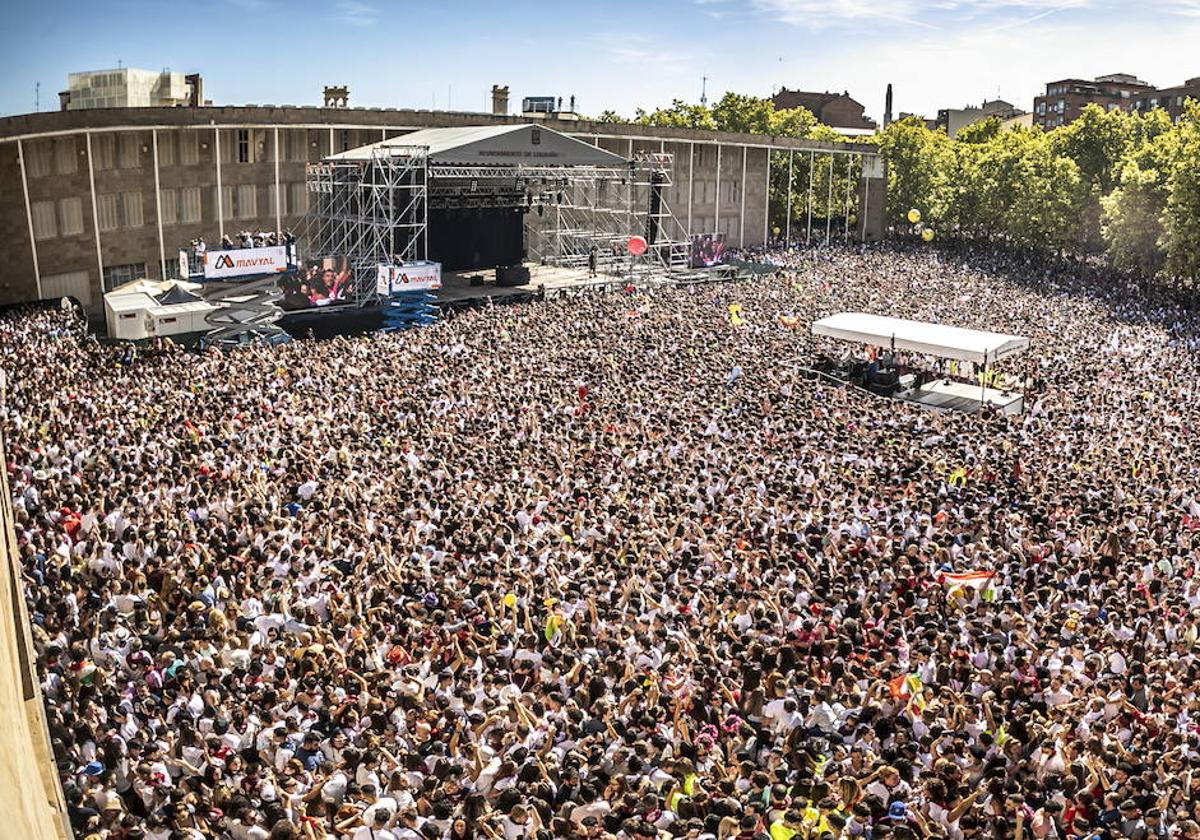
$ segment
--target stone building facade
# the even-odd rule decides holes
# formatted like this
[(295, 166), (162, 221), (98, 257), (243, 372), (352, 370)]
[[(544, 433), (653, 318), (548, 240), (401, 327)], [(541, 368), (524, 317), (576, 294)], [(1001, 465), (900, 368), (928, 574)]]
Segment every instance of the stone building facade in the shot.
[[(0, 119), (0, 258), (6, 270), (0, 276), (0, 303), (73, 295), (93, 310), (101, 307), (103, 292), (136, 277), (174, 277), (177, 251), (201, 235), (211, 244), (242, 230), (296, 229), (308, 207), (304, 168), (325, 156), (421, 128), (521, 122), (518, 118), (469, 113), (337, 108), (251, 106), (239, 107), (102, 109), (32, 114)], [(671, 185), (663, 192), (666, 203), (692, 233), (724, 233), (733, 246), (759, 244), (770, 236), (768, 213), (769, 160), (772, 151), (829, 154), (876, 166), (876, 147), (859, 143), (830, 143), (681, 129), (548, 120), (544, 124), (629, 158), (640, 152), (668, 152), (674, 159)], [(859, 238), (878, 239), (884, 226), (878, 182), (870, 187), (868, 210), (856, 224)], [(869, 186), (860, 179), (858, 201)]]

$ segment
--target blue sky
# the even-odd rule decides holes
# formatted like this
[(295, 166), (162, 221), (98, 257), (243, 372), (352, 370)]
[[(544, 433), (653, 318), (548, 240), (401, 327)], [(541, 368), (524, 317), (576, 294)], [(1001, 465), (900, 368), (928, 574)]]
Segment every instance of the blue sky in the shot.
[(129, 66), (203, 73), (208, 96), (218, 104), (318, 104), (323, 84), (348, 84), (353, 105), (484, 110), (492, 83), (509, 84), (514, 102), (527, 95), (577, 96), (580, 112), (593, 115), (609, 108), (625, 114), (680, 98), (697, 101), (706, 74), (710, 100), (729, 90), (768, 96), (778, 87), (850, 91), (876, 119), (882, 114), (885, 84), (896, 85), (896, 110), (928, 114), (999, 95), (1027, 109), (1046, 80), (1126, 71), (1163, 87), (1200, 75), (1200, 0), (715, 0), (608, 0), (604, 2), (509, 0), (173, 0), (165, 3), (146, 0), (5, 0), (6, 26), (0, 34), (0, 115), (34, 111), (36, 82), (41, 82), (41, 109), (54, 109), (69, 71)]

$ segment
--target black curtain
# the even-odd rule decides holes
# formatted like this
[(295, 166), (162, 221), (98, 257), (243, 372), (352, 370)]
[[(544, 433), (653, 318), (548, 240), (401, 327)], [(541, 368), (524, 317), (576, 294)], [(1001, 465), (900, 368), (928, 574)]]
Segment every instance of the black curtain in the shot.
[(429, 234), (429, 259), (441, 262), (445, 272), (519, 264), (523, 259), (523, 219), (521, 209), (507, 208), (470, 208), (456, 209), (430, 208), (428, 212)]

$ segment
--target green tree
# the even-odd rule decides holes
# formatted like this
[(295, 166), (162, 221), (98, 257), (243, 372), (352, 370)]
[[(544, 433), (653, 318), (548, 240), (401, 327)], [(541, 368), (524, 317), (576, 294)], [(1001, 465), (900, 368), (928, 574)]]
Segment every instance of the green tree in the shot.
[(712, 109), (712, 117), (718, 129), (722, 131), (757, 134), (771, 134), (771, 118), (774, 111), (774, 106), (771, 100), (757, 97), (727, 92)]
[(646, 125), (679, 127), (708, 130), (716, 130), (716, 124), (710, 109), (702, 105), (692, 105), (676, 98), (669, 108), (660, 108), (648, 113), (639, 108), (634, 122)]
[(932, 212), (935, 185), (939, 172), (939, 164), (943, 161), (942, 148), (948, 139), (944, 133), (929, 130), (921, 119), (909, 118), (892, 124), (878, 135), (879, 145), (888, 167), (888, 194), (887, 217), (890, 224), (906, 224), (905, 217), (910, 209), (916, 208), (924, 214)]
[(1153, 276), (1162, 269), (1163, 255), (1161, 244), (1163, 231), (1162, 218), (1167, 199), (1166, 174), (1157, 168), (1145, 168), (1136, 156), (1126, 161), (1121, 171), (1119, 186), (1101, 200), (1102, 205), (1101, 228), (1108, 255), (1116, 267)]
[(994, 141), (1002, 129), (1001, 121), (996, 117), (990, 117), (966, 126), (959, 130), (955, 138), (956, 142), (980, 145)]
[(631, 121), (611, 110), (606, 110), (594, 119), (595, 122), (613, 124), (626, 124)]
[(812, 136), (819, 124), (816, 118), (808, 109), (800, 107), (790, 109), (772, 110), (769, 120), (769, 129), (766, 133), (779, 137), (807, 138)]
[(1179, 280), (1195, 294), (1200, 292), (1200, 102), (1191, 99), (1186, 105), (1184, 114), (1171, 134), (1174, 141), (1169, 143), (1172, 163), (1165, 211), (1163, 215), (1163, 240), (1166, 272)]

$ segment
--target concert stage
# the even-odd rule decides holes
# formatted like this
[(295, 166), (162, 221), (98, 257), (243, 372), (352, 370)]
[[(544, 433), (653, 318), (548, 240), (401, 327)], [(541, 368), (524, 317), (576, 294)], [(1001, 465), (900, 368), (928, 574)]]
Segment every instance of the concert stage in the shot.
[(950, 410), (972, 413), (978, 411), (983, 403), (994, 406), (1001, 414), (1020, 414), (1024, 411), (1023, 395), (954, 381), (940, 380), (925, 383), (919, 390), (911, 388), (912, 375), (901, 378), (901, 389), (895, 393), (894, 397), (938, 410)]

